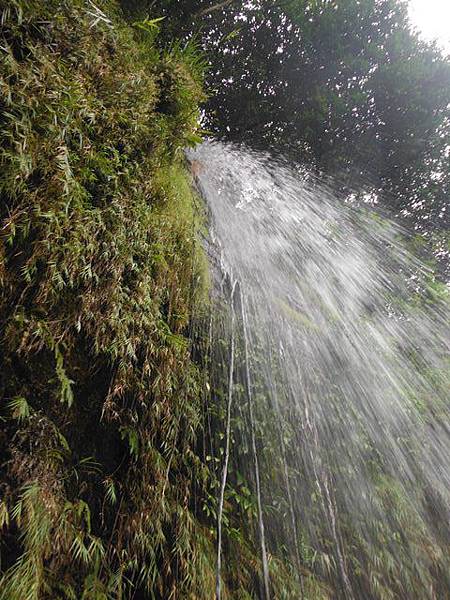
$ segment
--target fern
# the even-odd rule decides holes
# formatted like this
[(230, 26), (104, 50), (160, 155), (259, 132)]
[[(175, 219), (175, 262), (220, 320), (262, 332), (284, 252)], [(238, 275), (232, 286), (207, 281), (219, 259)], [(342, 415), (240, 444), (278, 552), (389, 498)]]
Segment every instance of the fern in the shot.
[(30, 406), (25, 398), (20, 396), (17, 396), (12, 400), (8, 403), (8, 407), (11, 413), (12, 418), (17, 419), (20, 423), (30, 418), (31, 412)]

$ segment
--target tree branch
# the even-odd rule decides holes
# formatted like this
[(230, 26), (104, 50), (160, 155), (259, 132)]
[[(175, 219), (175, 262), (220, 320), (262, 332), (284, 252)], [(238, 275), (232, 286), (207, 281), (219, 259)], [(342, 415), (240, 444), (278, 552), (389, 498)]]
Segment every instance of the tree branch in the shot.
[(217, 3), (216, 4), (212, 6), (199, 11), (195, 13), (194, 17), (197, 18), (226, 7), (227, 6), (233, 3), (236, 0), (224, 0), (224, 1)]

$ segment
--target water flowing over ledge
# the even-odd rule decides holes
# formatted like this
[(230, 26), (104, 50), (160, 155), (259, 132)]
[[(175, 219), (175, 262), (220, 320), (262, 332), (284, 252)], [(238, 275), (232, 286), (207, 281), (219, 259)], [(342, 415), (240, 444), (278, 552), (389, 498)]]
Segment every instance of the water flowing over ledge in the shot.
[(234, 452), (234, 469), (249, 475), (257, 501), (256, 517), (263, 570), (260, 588), (263, 599), (272, 595), (268, 563), (272, 549), (283, 547), (296, 567), (302, 596), (307, 599), (307, 570), (315, 571), (341, 598), (448, 598), (450, 526), (449, 331), (448, 297), (429, 293), (427, 269), (407, 250), (407, 233), (369, 208), (349, 206), (308, 173), (269, 156), (217, 142), (207, 142), (189, 154), (199, 188), (210, 211), (212, 239), (219, 250), (222, 278), (217, 284), (228, 310), (216, 309), (210, 334), (217, 345), (228, 343), (213, 356), (213, 402), (226, 396), (229, 419), (222, 450), (216, 448), (222, 475), (221, 505), (226, 482), (229, 454)]

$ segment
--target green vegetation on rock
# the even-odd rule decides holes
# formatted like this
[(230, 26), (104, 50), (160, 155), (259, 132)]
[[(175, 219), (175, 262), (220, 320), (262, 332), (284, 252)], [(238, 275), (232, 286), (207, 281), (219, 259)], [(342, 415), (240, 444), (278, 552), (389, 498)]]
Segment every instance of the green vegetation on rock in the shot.
[[(207, 262), (199, 239), (205, 232), (205, 215), (185, 162), (183, 149), (200, 141), (199, 107), (204, 98), (203, 86), (204, 60), (194, 44), (159, 38), (159, 15), (124, 14), (116, 1), (64, 0), (0, 0), (1, 37), (0, 272), (1, 347), (0, 418), (0, 600), (212, 599), (215, 590), (217, 473), (208, 450), (224, 429), (221, 400), (208, 407), (208, 333), (209, 290)], [(223, 598), (256, 598), (262, 571), (254, 534), (254, 500), (245, 481), (233, 477), (226, 490), (224, 546)], [(298, 588), (289, 560), (270, 556), (271, 575), (276, 597), (297, 598)]]
[(40, 2), (3, 0), (0, 4), (1, 24), (1, 262), (1, 372), (1, 569), (0, 597), (4, 600), (74, 598), (181, 597), (210, 598), (205, 580), (215, 564), (204, 561), (212, 543), (193, 512), (192, 480), (201, 487), (208, 474), (195, 453), (195, 437), (200, 418), (200, 372), (191, 358), (187, 334), (192, 313), (203, 299), (204, 263), (197, 236), (203, 218), (183, 163), (182, 149), (196, 138), (199, 102), (203, 99), (201, 62), (192, 46), (158, 47), (156, 34), (126, 23), (114, 2), (96, 5), (80, 0)]

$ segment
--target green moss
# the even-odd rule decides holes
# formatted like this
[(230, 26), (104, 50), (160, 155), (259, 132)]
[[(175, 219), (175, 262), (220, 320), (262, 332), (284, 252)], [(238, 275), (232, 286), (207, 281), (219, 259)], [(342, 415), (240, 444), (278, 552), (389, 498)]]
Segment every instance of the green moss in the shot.
[(206, 296), (205, 260), (198, 241), (203, 218), (183, 164), (182, 150), (197, 135), (198, 105), (202, 99), (201, 64), (192, 46), (159, 49), (156, 38), (126, 24), (113, 1), (95, 5), (77, 0), (36, 2), (0, 1), (2, 20), (2, 117), (0, 182), (2, 231), (0, 258), (3, 422), (0, 444), (5, 459), (2, 477), (2, 599), (73, 598), (125, 598), (136, 592), (151, 597), (211, 598), (211, 587), (204, 586), (206, 554), (213, 565), (211, 543), (192, 509), (192, 481), (205, 482), (208, 474), (195, 453), (195, 435), (200, 419), (200, 372), (190, 357), (189, 323)]

